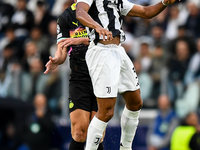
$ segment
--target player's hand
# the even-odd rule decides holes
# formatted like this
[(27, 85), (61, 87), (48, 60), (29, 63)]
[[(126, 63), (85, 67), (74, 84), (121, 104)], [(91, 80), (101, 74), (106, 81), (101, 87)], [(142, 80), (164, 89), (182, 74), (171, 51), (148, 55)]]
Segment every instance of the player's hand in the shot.
[(62, 48), (67, 47), (71, 45), (78, 45), (82, 44), (82, 42), (81, 38), (66, 38), (61, 40), (56, 44), (58, 44), (62, 43), (60, 47)]
[(109, 31), (105, 29), (100, 26), (95, 29), (98, 34), (99, 32), (99, 36), (100, 38), (103, 37), (103, 41), (105, 41), (105, 36), (107, 36), (107, 41), (114, 39), (113, 38), (112, 32)]
[(51, 71), (55, 70), (59, 64), (58, 62), (58, 58), (56, 57), (52, 58), (50, 55), (49, 60), (46, 64), (46, 66), (45, 64), (46, 69), (44, 73), (45, 74), (47, 74)]
[[(167, 5), (173, 4), (176, 0), (164, 0), (163, 2)], [(181, 0), (179, 0), (179, 1), (180, 1)]]

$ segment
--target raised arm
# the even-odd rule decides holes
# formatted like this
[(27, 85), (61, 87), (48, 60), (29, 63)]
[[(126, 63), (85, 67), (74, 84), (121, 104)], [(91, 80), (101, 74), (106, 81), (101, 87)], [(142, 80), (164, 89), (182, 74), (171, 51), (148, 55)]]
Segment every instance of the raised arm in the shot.
[(99, 37), (102, 37), (103, 35), (103, 40), (105, 40), (105, 36), (107, 36), (107, 40), (112, 40), (113, 36), (112, 38), (112, 32), (109, 31), (103, 28), (102, 26), (92, 19), (88, 13), (88, 11), (90, 7), (87, 3), (83, 2), (78, 2), (76, 8), (76, 16), (77, 20), (78, 20), (85, 26), (95, 29), (98, 34), (99, 32)]
[(128, 16), (137, 17), (146, 18), (144, 19), (149, 19), (157, 15), (165, 9), (167, 5), (173, 4), (176, 0), (164, 0), (156, 4), (148, 6), (134, 5), (127, 15)]

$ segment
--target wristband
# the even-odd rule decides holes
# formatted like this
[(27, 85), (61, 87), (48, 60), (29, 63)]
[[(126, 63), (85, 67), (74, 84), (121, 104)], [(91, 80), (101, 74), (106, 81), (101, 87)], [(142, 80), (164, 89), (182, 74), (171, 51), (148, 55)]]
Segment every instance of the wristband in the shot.
[(165, 5), (164, 0), (161, 1), (164, 6), (168, 6), (168, 4), (166, 4)]

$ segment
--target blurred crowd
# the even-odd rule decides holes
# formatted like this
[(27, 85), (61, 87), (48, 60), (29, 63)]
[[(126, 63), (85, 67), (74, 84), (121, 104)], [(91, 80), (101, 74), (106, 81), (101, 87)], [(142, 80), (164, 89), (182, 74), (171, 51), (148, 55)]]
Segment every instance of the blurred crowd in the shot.
[[(12, 143), (10, 140), (20, 134), (20, 130), (25, 129), (24, 134), (19, 136), (27, 143), (35, 149), (39, 150), (39, 148), (34, 148), (35, 144), (30, 142), (34, 136), (40, 133), (40, 138), (50, 136), (57, 118), (68, 115), (67, 107), (68, 103), (68, 90), (69, 68), (68, 63), (66, 63), (48, 75), (44, 75), (43, 72), (50, 55), (54, 56), (56, 49), (57, 23), (57, 18), (62, 11), (73, 3), (73, 0), (0, 0), (0, 109), (0, 114), (6, 115), (0, 120), (0, 148), (5, 146), (10, 147), (16, 146), (19, 142)], [(123, 31), (125, 31), (126, 41), (122, 44), (134, 64), (140, 83), (142, 98), (144, 102), (144, 109), (154, 109), (158, 110), (158, 117), (155, 121), (157, 129), (151, 128), (147, 137), (156, 132), (161, 137), (167, 136), (168, 145), (171, 135), (175, 128), (181, 123), (176, 120), (185, 120), (191, 112), (198, 113), (200, 94), (200, 0), (181, 0), (172, 5), (167, 7), (161, 14), (151, 19), (147, 19), (124, 17)], [(148, 6), (161, 0), (129, 0), (134, 3)], [(119, 95), (115, 112), (116, 110), (118, 118), (124, 105), (122, 98)], [(157, 136), (153, 135), (158, 141), (147, 140), (151, 148), (156, 150), (156, 146), (160, 147), (160, 140)], [(24, 125), (20, 124), (20, 115), (24, 115)], [(7, 109), (16, 108), (14, 112), (15, 118)], [(161, 107), (162, 103), (171, 107), (167, 108)], [(24, 110), (24, 113), (15, 113), (19, 110)], [(160, 125), (162, 125), (163, 132), (159, 131)], [(160, 111), (160, 106), (165, 112)], [(21, 150), (27, 150), (22, 146)], [(42, 133), (43, 128), (47, 130)], [(1, 142), (6, 139), (7, 142)], [(45, 122), (49, 125), (46, 127)], [(163, 143), (166, 147), (167, 144)], [(25, 125), (26, 127), (20, 127)]]

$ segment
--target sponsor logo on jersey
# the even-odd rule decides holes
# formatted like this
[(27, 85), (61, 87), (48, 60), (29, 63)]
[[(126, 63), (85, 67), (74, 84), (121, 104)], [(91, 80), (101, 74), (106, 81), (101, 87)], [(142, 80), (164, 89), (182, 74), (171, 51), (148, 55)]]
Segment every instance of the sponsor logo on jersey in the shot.
[(73, 22), (71, 23), (73, 24), (77, 26), (78, 26), (78, 20), (77, 23)]
[(80, 27), (74, 30), (70, 31), (70, 38), (74, 38), (83, 37), (88, 37), (87, 32), (85, 28)]

